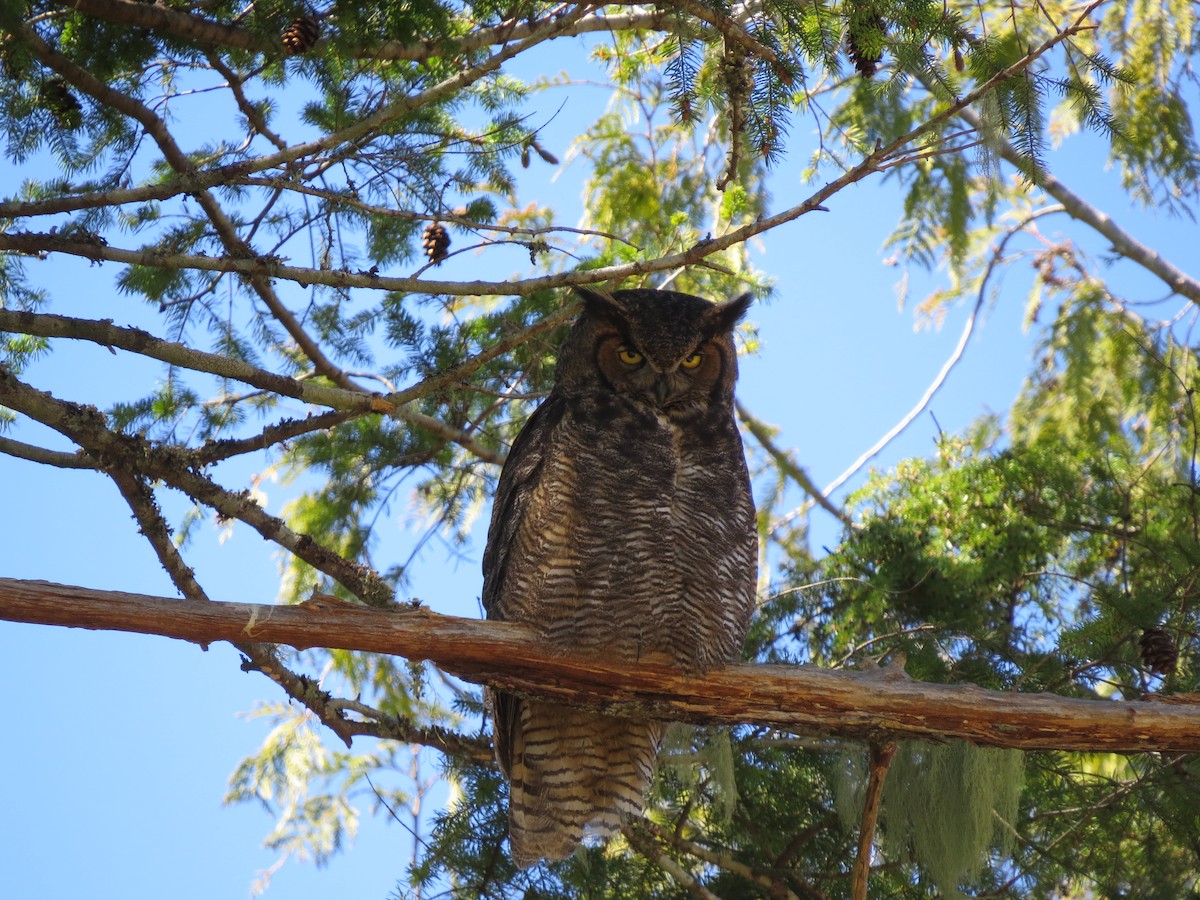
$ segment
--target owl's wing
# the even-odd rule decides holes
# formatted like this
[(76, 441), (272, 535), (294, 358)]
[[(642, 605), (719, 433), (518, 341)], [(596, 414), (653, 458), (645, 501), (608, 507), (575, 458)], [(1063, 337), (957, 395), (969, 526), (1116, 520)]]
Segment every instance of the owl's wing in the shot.
[[(504, 594), (508, 565), (525, 517), (529, 497), (536, 488), (542, 475), (552, 433), (565, 414), (566, 400), (553, 394), (533, 413), (512, 445), (496, 489), (487, 544), (483, 559), (484, 580), (482, 602), (489, 619), (507, 619)], [(510, 776), (514, 744), (520, 716), (519, 699), (515, 695), (488, 689), (488, 700), (492, 710), (495, 728), (494, 740), (498, 762), (505, 775)]]
[(553, 394), (531, 415), (511, 447), (495, 493), (486, 549), (483, 558), (484, 580), (482, 602), (489, 619), (506, 619), (503, 591), (511, 552), (524, 521), (529, 496), (536, 488), (542, 475), (552, 433), (562, 419), (567, 407), (565, 398)]

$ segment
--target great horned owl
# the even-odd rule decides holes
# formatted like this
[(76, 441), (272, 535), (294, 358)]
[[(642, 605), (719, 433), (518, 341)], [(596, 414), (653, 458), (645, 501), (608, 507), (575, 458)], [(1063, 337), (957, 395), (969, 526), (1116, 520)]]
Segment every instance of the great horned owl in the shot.
[[(649, 652), (667, 653), (682, 667), (698, 672), (738, 659), (754, 603), (757, 559), (755, 512), (742, 445), (733, 410), (737, 365), (733, 329), (750, 304), (749, 294), (718, 304), (680, 292), (638, 289), (603, 293), (579, 289), (585, 308), (561, 347), (553, 389), (515, 440), (497, 487), (484, 562), (483, 602), (489, 618), (522, 622), (534, 627), (548, 645), (630, 662)], [(498, 761), (510, 784), (509, 830), (512, 858), (520, 866), (568, 857), (586, 834), (604, 838), (618, 829), (622, 818), (640, 814), (666, 723), (618, 718), (500, 692), (489, 692)]]

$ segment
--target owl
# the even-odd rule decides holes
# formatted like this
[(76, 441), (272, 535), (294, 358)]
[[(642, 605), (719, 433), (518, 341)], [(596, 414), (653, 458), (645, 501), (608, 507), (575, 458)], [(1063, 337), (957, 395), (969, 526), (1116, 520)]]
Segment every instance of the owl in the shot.
[[(756, 515), (733, 403), (737, 363), (733, 330), (751, 302), (748, 294), (720, 304), (679, 292), (641, 289), (606, 293), (580, 289), (584, 309), (560, 348), (553, 389), (516, 438), (498, 483), (484, 558), (483, 603), (489, 618), (531, 625), (548, 647), (630, 663), (650, 653), (666, 654), (679, 666), (697, 673), (738, 660), (755, 599), (757, 556)], [(497, 759), (510, 784), (509, 833), (512, 858), (521, 867), (569, 856), (585, 836), (607, 839), (626, 818), (641, 814), (666, 722), (623, 719), (503, 692), (488, 691)]]

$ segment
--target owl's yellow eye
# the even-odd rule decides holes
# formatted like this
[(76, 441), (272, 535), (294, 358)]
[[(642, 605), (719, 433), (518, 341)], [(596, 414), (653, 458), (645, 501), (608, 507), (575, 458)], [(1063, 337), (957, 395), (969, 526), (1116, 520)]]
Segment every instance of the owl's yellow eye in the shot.
[(703, 360), (703, 354), (699, 352), (696, 352), (683, 359), (681, 363), (682, 367), (689, 370), (697, 368)]
[(618, 348), (617, 353), (618, 359), (623, 363), (631, 366), (640, 364), (643, 360), (643, 355), (627, 347), (622, 346)]

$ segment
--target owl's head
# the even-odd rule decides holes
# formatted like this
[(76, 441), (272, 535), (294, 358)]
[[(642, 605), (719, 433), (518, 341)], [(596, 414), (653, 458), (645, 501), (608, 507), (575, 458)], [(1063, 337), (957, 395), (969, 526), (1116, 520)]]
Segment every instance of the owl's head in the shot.
[(585, 309), (565, 343), (560, 357), (556, 383), (564, 389), (609, 390), (637, 404), (671, 415), (731, 406), (737, 375), (737, 357), (732, 331), (751, 303), (750, 293), (720, 304), (680, 292), (644, 289), (601, 292), (578, 288)]

